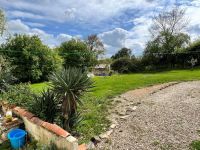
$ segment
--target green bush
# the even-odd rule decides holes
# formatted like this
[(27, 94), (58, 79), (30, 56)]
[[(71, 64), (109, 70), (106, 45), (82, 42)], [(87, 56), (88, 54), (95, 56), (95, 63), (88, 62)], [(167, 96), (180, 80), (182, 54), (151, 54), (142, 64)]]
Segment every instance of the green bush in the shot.
[(9, 85), (13, 83), (16, 79), (12, 74), (12, 72), (13, 66), (12, 68), (9, 61), (8, 63), (8, 59), (7, 61), (3, 56), (0, 56), (0, 93), (5, 92), (6, 92), (9, 87)]
[(133, 68), (133, 64), (131, 60), (132, 59), (126, 58), (120, 58), (116, 60), (111, 64), (111, 69), (120, 73), (128, 73), (132, 72)]
[(97, 63), (96, 57), (96, 53), (93, 51), (89, 50), (87, 44), (79, 40), (74, 40), (74, 39), (67, 42), (62, 43), (60, 47), (58, 48), (60, 56), (64, 59), (64, 66), (67, 67), (87, 68), (93, 66)]
[(19, 85), (14, 85), (10, 86), (7, 92), (4, 92), (4, 93), (0, 95), (0, 99), (2, 100), (6, 100), (7, 101), (11, 104), (14, 104), (18, 106), (22, 106), (23, 108), (30, 109), (31, 105), (30, 104), (32, 103), (34, 95), (31, 90), (29, 84), (17, 84)]
[(62, 63), (61, 59), (57, 53), (55, 52), (57, 51), (52, 51), (48, 46), (44, 45), (38, 36), (19, 35), (15, 35), (15, 36), (9, 39), (5, 43), (1, 45), (0, 49), (0, 53), (4, 55), (11, 60), (12, 60), (11, 64), (16, 66), (15, 67), (13, 71), (13, 72), (20, 82), (38, 82), (44, 80), (46, 80), (48, 76), (49, 75), (58, 68), (58, 64)]

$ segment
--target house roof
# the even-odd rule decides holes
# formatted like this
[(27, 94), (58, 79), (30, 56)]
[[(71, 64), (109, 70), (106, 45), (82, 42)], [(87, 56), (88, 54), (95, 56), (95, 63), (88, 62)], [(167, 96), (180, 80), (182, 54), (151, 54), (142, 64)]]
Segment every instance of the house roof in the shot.
[(106, 68), (110, 65), (108, 64), (99, 64), (94, 67), (96, 69), (101, 69)]

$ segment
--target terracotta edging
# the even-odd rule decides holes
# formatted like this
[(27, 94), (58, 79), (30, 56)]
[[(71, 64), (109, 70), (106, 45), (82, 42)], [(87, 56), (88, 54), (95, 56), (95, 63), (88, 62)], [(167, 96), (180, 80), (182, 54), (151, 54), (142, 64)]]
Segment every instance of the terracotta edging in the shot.
[(58, 126), (59, 125), (49, 123), (44, 121), (40, 119), (30, 112), (20, 107), (15, 107), (12, 109), (15, 114), (21, 117), (25, 117), (30, 121), (35, 124), (44, 128), (51, 132), (55, 133), (55, 134), (64, 138), (68, 137), (71, 134), (69, 133), (65, 130)]

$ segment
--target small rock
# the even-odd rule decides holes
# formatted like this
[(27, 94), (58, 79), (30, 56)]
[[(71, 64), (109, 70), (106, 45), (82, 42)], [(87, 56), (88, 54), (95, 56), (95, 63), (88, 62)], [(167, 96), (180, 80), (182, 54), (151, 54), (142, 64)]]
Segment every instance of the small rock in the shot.
[(109, 137), (113, 131), (114, 130), (110, 130), (106, 132)]
[(137, 109), (137, 106), (133, 106), (135, 107), (129, 107), (126, 111), (126, 115), (130, 115), (129, 114)]
[(131, 108), (133, 111), (137, 109), (137, 106), (135, 106)]
[(101, 134), (98, 136), (102, 139), (105, 139), (106, 138), (106, 134), (104, 133), (105, 134)]
[(109, 127), (112, 129), (113, 129), (118, 125), (114, 124), (113, 124)]
[(122, 116), (126, 115), (126, 112), (118, 112), (119, 115)]
[(120, 119), (125, 119), (125, 121), (128, 116), (129, 118), (129, 115), (124, 115), (126, 116), (121, 116)]
[(114, 130), (110, 130), (106, 132), (102, 134), (101, 133), (99, 137), (102, 139), (108, 139), (111, 134), (113, 131)]

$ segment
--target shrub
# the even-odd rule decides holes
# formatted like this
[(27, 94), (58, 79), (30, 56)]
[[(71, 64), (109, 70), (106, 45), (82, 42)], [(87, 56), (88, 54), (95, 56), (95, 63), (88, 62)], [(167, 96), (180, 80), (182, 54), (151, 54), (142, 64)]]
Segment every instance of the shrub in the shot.
[(125, 48), (126, 47), (122, 48), (121, 48), (117, 53), (110, 58), (114, 59), (125, 58), (130, 58), (131, 56), (131, 49)]
[(10, 62), (9, 62), (4, 58), (2, 57), (4, 56), (0, 56), (0, 93), (4, 92), (8, 89), (10, 84), (12, 83), (17, 79), (12, 75), (12, 71), (13, 67), (10, 66)]
[(58, 96), (50, 90), (48, 89), (47, 91), (43, 91), (40, 96), (35, 96), (33, 101), (31, 103), (30, 111), (39, 117), (47, 121), (48, 122), (52, 123), (54, 122), (56, 117), (58, 117), (59, 112), (60, 112)]
[(43, 44), (39, 37), (35, 36), (21, 35), (15, 35), (15, 36), (9, 39), (5, 43), (1, 45), (0, 49), (0, 53), (4, 55), (11, 60), (12, 60), (11, 64), (16, 66), (13, 70), (13, 72), (20, 82), (29, 82), (29, 81), (33, 82), (37, 82), (48, 79), (47, 78), (47, 76), (57, 69), (57, 64), (61, 64), (60, 59), (60, 58), (56, 52), (49, 49), (49, 47)]
[(3, 94), (0, 95), (0, 99), (3, 100), (7, 100), (10, 104), (14, 104), (18, 106), (22, 106), (24, 108), (30, 109), (31, 105), (30, 104), (32, 103), (34, 95), (31, 90), (29, 84), (20, 84), (16, 85), (13, 85), (9, 87), (8, 91), (3, 93)]
[(128, 73), (132, 72), (133, 68), (133, 65), (131, 59), (127, 58), (122, 58), (115, 60), (111, 65), (111, 69), (120, 73)]

